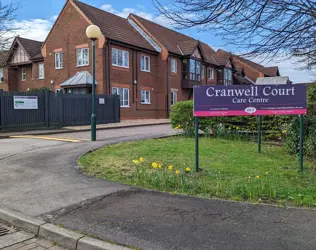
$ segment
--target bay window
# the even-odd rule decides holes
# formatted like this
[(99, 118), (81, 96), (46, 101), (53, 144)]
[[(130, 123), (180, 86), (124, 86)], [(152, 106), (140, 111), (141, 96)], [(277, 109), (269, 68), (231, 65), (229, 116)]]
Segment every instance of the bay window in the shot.
[(199, 81), (200, 81), (201, 75), (201, 65), (199, 61), (192, 59), (190, 59), (190, 80)]

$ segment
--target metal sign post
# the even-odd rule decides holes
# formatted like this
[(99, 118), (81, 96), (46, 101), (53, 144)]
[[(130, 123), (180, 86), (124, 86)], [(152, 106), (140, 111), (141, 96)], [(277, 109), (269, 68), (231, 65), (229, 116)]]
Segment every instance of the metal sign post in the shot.
[(199, 122), (198, 117), (195, 117), (195, 158), (196, 172), (199, 172)]
[(303, 115), (299, 115), (300, 130), (300, 134), (299, 149), (299, 161), (300, 171), (303, 172)]
[(260, 114), (258, 117), (258, 153), (261, 153), (261, 133), (262, 135), (261, 131), (262, 117)]

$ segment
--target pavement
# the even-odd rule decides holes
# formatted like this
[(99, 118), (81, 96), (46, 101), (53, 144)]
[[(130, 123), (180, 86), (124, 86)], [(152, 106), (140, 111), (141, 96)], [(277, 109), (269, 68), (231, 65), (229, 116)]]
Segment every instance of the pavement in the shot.
[(316, 210), (284, 208), (266, 205), (256, 205), (245, 203), (216, 200), (210, 200), (136, 189), (126, 186), (85, 176), (76, 167), (76, 159), (86, 151), (106, 145), (128, 141), (169, 136), (175, 133), (168, 124), (120, 129), (111, 129), (97, 132), (98, 142), (89, 142), (90, 132), (82, 132), (54, 135), (55, 140), (46, 135), (42, 137), (5, 139), (1, 140), (0, 149), (0, 204), (9, 208), (40, 219), (62, 225), (69, 229), (99, 238), (142, 249), (276, 249), (315, 249), (316, 243)]
[[(104, 196), (120, 190), (128, 190), (130, 187), (84, 176), (76, 167), (76, 161), (78, 157), (89, 150), (110, 144), (142, 139), (162, 137), (171, 135), (175, 133), (170, 127), (170, 125), (154, 125), (150, 126), (103, 130), (97, 131), (97, 142), (89, 142), (90, 136), (89, 132), (66, 133), (53, 136), (62, 139), (66, 139), (66, 141), (45, 140), (45, 139), (18, 138), (2, 139), (0, 146), (0, 204), (4, 206), (28, 215), (35, 217), (47, 212), (65, 207), (91, 199)], [(69, 142), (68, 138), (82, 140), (79, 142)], [(43, 137), (50, 138), (48, 135)]]

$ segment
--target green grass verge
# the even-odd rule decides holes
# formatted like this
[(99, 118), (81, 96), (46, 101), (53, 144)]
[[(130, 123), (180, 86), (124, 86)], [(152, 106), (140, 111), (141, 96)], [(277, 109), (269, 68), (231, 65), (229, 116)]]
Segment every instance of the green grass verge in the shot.
[[(210, 198), (219, 198), (284, 205), (311, 207), (316, 207), (316, 178), (315, 174), (316, 163), (305, 161), (305, 173), (299, 173), (297, 157), (288, 155), (283, 147), (263, 145), (262, 154), (257, 154), (257, 144), (252, 142), (205, 138), (200, 140), (200, 166), (204, 170), (199, 173), (194, 173), (194, 139), (179, 137), (171, 137), (171, 138), (140, 141), (109, 146), (85, 155), (78, 161), (84, 173), (104, 179), (140, 187), (158, 190), (173, 193), (178, 193)], [(155, 162), (163, 167), (153, 168), (151, 162)], [(140, 157), (144, 157), (144, 162), (139, 161)], [(167, 169), (171, 164), (172, 170)], [(184, 169), (190, 168), (189, 173)], [(176, 174), (177, 169), (180, 173)]]

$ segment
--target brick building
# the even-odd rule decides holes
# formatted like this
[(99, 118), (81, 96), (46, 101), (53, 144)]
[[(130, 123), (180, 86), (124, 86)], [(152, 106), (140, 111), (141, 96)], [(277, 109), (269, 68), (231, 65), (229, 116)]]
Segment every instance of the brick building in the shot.
[(91, 23), (100, 27), (102, 35), (96, 42), (96, 90), (98, 94), (113, 93), (121, 95), (121, 118), (156, 118), (167, 117), (172, 104), (178, 101), (192, 99), (194, 85), (237, 84), (253, 84), (258, 77), (278, 76), (279, 72), (277, 66), (268, 68), (222, 50), (215, 51), (207, 44), (132, 14), (126, 19), (88, 5), (76, 0), (67, 0), (65, 5), (46, 39), (43, 43), (18, 37), (14, 41), (6, 59), (6, 63), (4, 81), (8, 83), (9, 91), (25, 91), (29, 88), (46, 86), (57, 92), (62, 90), (67, 93), (91, 93), (91, 41), (85, 36), (85, 30)]

